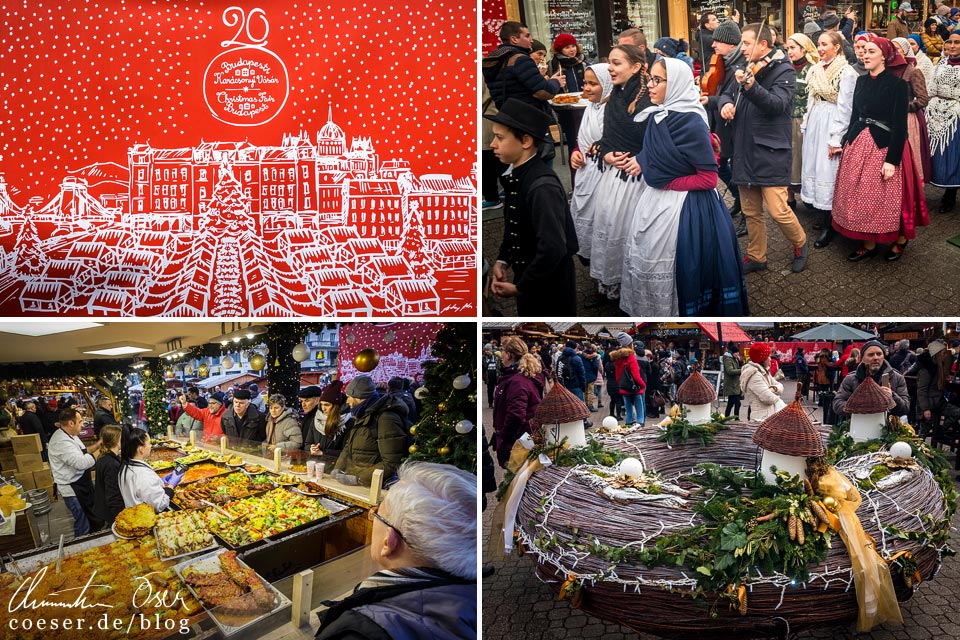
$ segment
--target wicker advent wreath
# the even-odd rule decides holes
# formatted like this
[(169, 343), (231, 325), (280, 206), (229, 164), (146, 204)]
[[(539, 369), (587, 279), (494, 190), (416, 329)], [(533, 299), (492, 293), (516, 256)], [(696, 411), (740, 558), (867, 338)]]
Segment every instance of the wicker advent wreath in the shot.
[[(647, 566), (614, 562), (591, 554), (576, 542), (594, 538), (612, 547), (653, 545), (661, 536), (693, 526), (699, 517), (681, 500), (619, 500), (598, 490), (597, 478), (585, 464), (572, 467), (549, 466), (533, 474), (524, 490), (516, 518), (518, 543), (537, 560), (537, 575), (558, 593), (574, 579), (579, 589), (574, 604), (590, 615), (642, 632), (672, 638), (741, 638), (782, 636), (807, 628), (849, 623), (857, 620), (858, 606), (849, 556), (839, 536), (834, 536), (825, 561), (809, 568), (810, 578), (802, 584), (779, 572), (750, 579), (745, 592), (749, 604), (742, 612), (727, 606), (716, 606), (716, 598), (689, 596), (697, 584), (696, 573), (686, 566)], [(931, 522), (943, 524), (948, 513), (942, 490), (929, 470), (919, 467), (891, 486), (860, 491), (863, 501), (857, 513), (867, 534), (875, 538), (877, 551), (886, 559), (900, 551), (909, 551), (916, 564), (916, 573), (923, 581), (933, 578), (939, 569), (943, 547), (889, 535), (880, 526), (909, 530), (923, 529)], [(606, 449), (642, 459), (645, 468), (661, 475), (664, 481), (682, 489), (697, 488), (684, 478), (699, 463), (714, 463), (731, 468), (756, 469), (761, 456), (754, 439), (757, 423), (733, 423), (717, 434), (714, 443), (704, 446), (696, 442), (669, 445), (657, 439), (656, 429), (649, 426), (627, 434), (597, 434), (592, 437)], [(849, 477), (863, 476), (885, 453), (872, 453), (843, 459), (835, 467)], [(918, 583), (909, 586), (899, 571), (891, 571), (898, 600), (908, 600)]]

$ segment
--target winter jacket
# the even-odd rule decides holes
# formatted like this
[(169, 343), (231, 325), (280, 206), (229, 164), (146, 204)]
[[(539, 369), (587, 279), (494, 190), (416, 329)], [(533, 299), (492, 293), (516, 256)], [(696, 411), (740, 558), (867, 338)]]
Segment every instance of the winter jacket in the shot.
[(265, 418), (251, 403), (241, 417), (236, 414), (232, 406), (222, 415), (221, 428), (226, 436), (259, 443), (265, 441)]
[(790, 184), (792, 164), (792, 107), (795, 91), (796, 73), (787, 57), (779, 50), (773, 54), (773, 60), (756, 75), (756, 80), (749, 90), (742, 90), (738, 83), (734, 83), (718, 100), (718, 109), (722, 110), (725, 104), (736, 104), (738, 93), (740, 98), (733, 124), (733, 147), (735, 151), (732, 162), (733, 180), (736, 184), (746, 186), (785, 186)]
[(93, 513), (99, 519), (109, 525), (113, 523), (116, 517), (125, 507), (124, 500), (120, 490), (118, 477), (121, 466), (121, 459), (111, 451), (107, 451), (99, 457), (94, 468), (95, 472), (94, 499)]
[(338, 458), (343, 449), (348, 434), (353, 425), (353, 418), (345, 405), (340, 416), (339, 427), (332, 437), (325, 434), (326, 415), (321, 411), (316, 413), (317, 419), (311, 419), (303, 446), (304, 450), (309, 452), (312, 444), (317, 444), (325, 457)]
[(354, 408), (354, 425), (347, 436), (345, 446), (336, 463), (335, 470), (357, 477), (360, 484), (367, 487), (371, 485), (373, 472), (377, 469), (383, 469), (383, 483), (394, 477), (402, 461), (408, 454), (409, 443), (405, 422), (407, 411), (405, 403), (393, 396), (388, 396), (372, 399), (368, 406), (361, 405)]
[(557, 372), (558, 378), (568, 390), (584, 390), (586, 386), (585, 368), (581, 357), (577, 354), (573, 348), (565, 347), (558, 361), (559, 366)]
[(910, 368), (916, 361), (916, 356), (907, 349), (901, 348), (892, 354), (889, 361), (892, 367), (898, 371), (903, 372)]
[(924, 30), (924, 32), (920, 34), (926, 48), (926, 52), (928, 57), (935, 59), (941, 56), (944, 41), (940, 34), (931, 35)]
[[(358, 587), (352, 595), (334, 604), (322, 614), (321, 628), (315, 637), (320, 640), (464, 640), (476, 638), (476, 583), (449, 577), (441, 577), (442, 573), (432, 569), (425, 570), (438, 576), (432, 580), (366, 588)], [(384, 572), (385, 579), (389, 581), (391, 572)]]
[(407, 416), (405, 422), (408, 430), (417, 420), (417, 411), (415, 399), (408, 391), (404, 391), (400, 390), (389, 394), (404, 403), (408, 410)]
[(566, 82), (565, 92), (570, 93), (578, 93), (583, 91), (583, 84), (586, 67), (582, 54), (579, 54), (573, 58), (568, 57), (561, 54), (550, 59), (549, 66), (549, 75), (554, 75), (562, 67), (564, 71), (564, 75)]
[(722, 385), (722, 392), (724, 397), (737, 396), (742, 395), (741, 382), (741, 364), (731, 353), (727, 352), (722, 357), (723, 376)]
[(195, 430), (199, 432), (198, 437), (202, 438), (203, 425), (202, 421), (191, 417), (185, 410), (178, 419), (175, 428), (175, 433), (180, 434), (186, 434), (189, 438), (189, 432)]
[(29, 435), (35, 433), (39, 435), (42, 443), (43, 448), (45, 448), (49, 438), (43, 425), (41, 418), (35, 413), (31, 411), (24, 411), (19, 420), (20, 431), (25, 435)]
[(499, 110), (509, 98), (515, 98), (547, 114), (547, 101), (563, 90), (558, 80), (546, 80), (540, 73), (535, 62), (529, 55), (530, 50), (507, 44), (502, 45), (482, 61), (482, 74), (491, 96)]
[(712, 48), (713, 38), (713, 31), (709, 30), (704, 27), (699, 27), (696, 31), (695, 40), (698, 45), (698, 53), (697, 58), (701, 64), (701, 76), (710, 70), (710, 62), (714, 52)]
[(611, 352), (611, 358), (615, 364), (616, 378), (618, 386), (625, 367), (629, 372), (629, 374), (639, 386), (638, 394), (631, 394), (620, 388), (620, 395), (636, 395), (643, 394), (645, 390), (645, 384), (641, 374), (635, 351), (632, 347), (624, 347)]
[(99, 406), (94, 415), (94, 431), (97, 438), (99, 438), (100, 432), (103, 426), (114, 424), (115, 425), (120, 423), (115, 418), (113, 412), (100, 407)]
[(506, 466), (513, 445), (519, 437), (531, 430), (529, 422), (542, 400), (544, 391), (544, 379), (542, 373), (530, 378), (519, 372), (518, 365), (514, 363), (504, 368), (494, 393), (493, 419), (494, 433), (493, 446), (496, 452), (498, 462), (502, 468)]
[(203, 425), (203, 438), (204, 442), (218, 442), (223, 433), (221, 425), (221, 420), (225, 412), (225, 406), (221, 405), (220, 409), (215, 414), (208, 408), (200, 409), (188, 402), (184, 407), (184, 411), (191, 417), (202, 421)]
[(301, 449), (303, 438), (298, 419), (290, 408), (284, 408), (278, 418), (274, 419), (272, 415), (266, 416), (265, 433), (265, 440), (280, 449)]
[(742, 365), (740, 378), (743, 403), (750, 408), (750, 421), (761, 422), (774, 413), (784, 406), (781, 396), (784, 387), (780, 382), (776, 381), (762, 364), (751, 361)]
[(599, 373), (600, 365), (600, 359), (598, 354), (594, 353), (590, 354), (584, 354), (580, 356), (583, 364), (586, 383), (596, 382)]
[[(893, 393), (892, 397), (896, 406), (888, 411), (893, 415), (902, 416), (908, 413), (910, 406), (910, 400), (904, 376), (893, 368), (888, 361), (884, 360), (876, 375), (871, 376), (877, 384), (881, 384), (883, 374), (889, 374), (889, 385)], [(851, 394), (865, 380), (867, 372), (865, 364), (861, 362), (856, 369), (844, 378), (833, 402), (833, 412), (841, 420), (850, 415), (843, 411)]]
[(928, 409), (936, 411), (943, 407), (944, 389), (939, 387), (939, 375), (937, 364), (927, 351), (917, 356), (917, 361), (905, 375), (915, 375), (917, 379), (917, 410), (919, 414)]

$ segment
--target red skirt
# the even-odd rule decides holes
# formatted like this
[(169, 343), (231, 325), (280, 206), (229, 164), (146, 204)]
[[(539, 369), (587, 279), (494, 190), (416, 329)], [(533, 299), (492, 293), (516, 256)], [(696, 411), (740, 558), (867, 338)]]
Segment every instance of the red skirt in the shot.
[(838, 172), (833, 203), (833, 226), (840, 234), (853, 239), (877, 242), (894, 242), (902, 235), (908, 239), (915, 238), (915, 227), (929, 224), (921, 180), (914, 162), (909, 143), (905, 141), (902, 159), (891, 180), (882, 180), (882, 167), (886, 157), (886, 150), (877, 147), (868, 129), (864, 129), (855, 140), (844, 148)]

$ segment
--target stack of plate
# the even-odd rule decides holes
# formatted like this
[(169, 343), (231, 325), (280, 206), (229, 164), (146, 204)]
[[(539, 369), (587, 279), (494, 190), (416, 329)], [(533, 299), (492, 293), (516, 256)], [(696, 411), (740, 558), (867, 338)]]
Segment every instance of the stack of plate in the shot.
[(37, 489), (25, 492), (25, 499), (32, 504), (33, 512), (35, 516), (43, 515), (52, 511), (52, 506), (50, 502), (49, 495), (46, 489)]

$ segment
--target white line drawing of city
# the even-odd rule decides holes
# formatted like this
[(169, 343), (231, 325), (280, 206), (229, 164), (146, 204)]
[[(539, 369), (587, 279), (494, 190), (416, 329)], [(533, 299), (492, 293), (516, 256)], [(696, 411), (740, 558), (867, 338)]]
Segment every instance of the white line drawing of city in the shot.
[(312, 141), (308, 133), (284, 134), (279, 146), (256, 146), (246, 141), (201, 142), (190, 148), (153, 148), (148, 141), (129, 147), (126, 167), (115, 162), (97, 162), (69, 172), (50, 201), (35, 197), (22, 207), (11, 199), (20, 192), (0, 175), (0, 308), (18, 302), (20, 311), (28, 315), (278, 317), (299, 316), (408, 316), (475, 315), (475, 295), (472, 291), (477, 265), (477, 164), (466, 177), (443, 174), (414, 175), (407, 161), (397, 158), (381, 160), (370, 137), (356, 136), (349, 142), (328, 108), (328, 120)]

